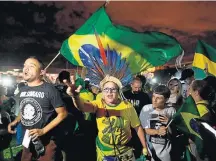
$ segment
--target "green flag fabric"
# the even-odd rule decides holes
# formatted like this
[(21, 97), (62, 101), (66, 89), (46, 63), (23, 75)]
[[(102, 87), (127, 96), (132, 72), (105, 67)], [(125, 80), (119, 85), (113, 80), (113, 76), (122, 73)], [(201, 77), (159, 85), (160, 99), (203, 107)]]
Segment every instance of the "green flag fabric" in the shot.
[(130, 28), (119, 25), (114, 25), (113, 23), (107, 14), (105, 8), (101, 7), (94, 13), (92, 15), (76, 32), (63, 42), (60, 52), (63, 56), (73, 64), (79, 66), (83, 66), (91, 68), (94, 62), (89, 61), (94, 52), (100, 50), (97, 39), (100, 39), (101, 43), (105, 50), (105, 54), (101, 55), (99, 59), (106, 61), (106, 57), (109, 57), (109, 52), (115, 51), (119, 54), (121, 59), (125, 59), (129, 63), (129, 68), (132, 74), (135, 74), (145, 70), (151, 67), (160, 66), (166, 63), (173, 58), (180, 55), (183, 51), (181, 46), (177, 40), (173, 37), (163, 33), (159, 32), (137, 32)]
[(185, 134), (189, 136), (189, 137), (196, 145), (197, 150), (199, 154), (202, 154), (203, 150), (203, 141), (201, 137), (199, 132), (199, 128), (195, 120), (193, 119), (200, 118), (200, 115), (197, 108), (195, 103), (192, 97), (190, 95), (185, 101), (181, 108), (179, 109), (173, 117), (173, 123), (177, 128), (179, 130)]
[(216, 48), (213, 47), (201, 40), (200, 39), (197, 43), (196, 47), (196, 51), (194, 56), (193, 65), (193, 69), (195, 73), (195, 78), (198, 79), (202, 79), (206, 77), (206, 75), (211, 75), (216, 76)]

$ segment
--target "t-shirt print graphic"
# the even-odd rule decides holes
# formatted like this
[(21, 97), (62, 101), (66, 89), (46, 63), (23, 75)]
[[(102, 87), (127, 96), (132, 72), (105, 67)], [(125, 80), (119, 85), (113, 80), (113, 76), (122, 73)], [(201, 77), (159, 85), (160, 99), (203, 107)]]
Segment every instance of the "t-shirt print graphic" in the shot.
[(21, 116), (21, 121), (24, 126), (32, 126), (39, 122), (41, 120), (42, 116), (42, 109), (39, 103), (33, 98), (26, 98), (22, 100), (20, 104), (21, 114), (22, 118)]
[[(159, 117), (159, 116), (156, 114), (152, 114), (151, 117), (150, 121), (150, 125), (151, 129), (155, 129), (158, 130), (161, 126), (165, 126), (160, 122)], [(155, 135), (150, 137), (152, 143), (157, 144), (165, 145), (166, 141), (166, 135), (164, 136)], [(156, 117), (155, 117), (156, 115), (158, 116)]]

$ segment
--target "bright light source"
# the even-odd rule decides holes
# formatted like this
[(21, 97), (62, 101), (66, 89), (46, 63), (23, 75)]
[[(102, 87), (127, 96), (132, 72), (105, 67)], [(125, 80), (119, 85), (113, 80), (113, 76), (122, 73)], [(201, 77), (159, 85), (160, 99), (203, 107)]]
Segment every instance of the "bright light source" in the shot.
[(181, 77), (181, 71), (177, 71), (174, 75), (175, 76), (171, 78), (175, 78), (180, 79)]
[(12, 83), (13, 83), (11, 78), (9, 77), (3, 77), (2, 80), (2, 82), (1, 82), (3, 86), (7, 86), (8, 87), (12, 85)]
[(16, 72), (19, 72), (21, 70), (19, 69), (12, 69)]
[(154, 77), (151, 81), (152, 83), (156, 83), (157, 81), (156, 77), (155, 79)]

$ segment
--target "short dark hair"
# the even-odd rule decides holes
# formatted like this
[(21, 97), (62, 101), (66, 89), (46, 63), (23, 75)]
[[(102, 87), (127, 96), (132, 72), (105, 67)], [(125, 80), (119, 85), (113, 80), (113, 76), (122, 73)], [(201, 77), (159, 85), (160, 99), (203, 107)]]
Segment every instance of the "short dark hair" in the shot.
[(170, 96), (170, 91), (168, 87), (164, 85), (158, 85), (158, 86), (154, 88), (153, 93), (161, 95), (163, 95), (165, 99), (168, 99)]
[(66, 79), (69, 83), (70, 81), (70, 72), (64, 70), (60, 72), (58, 76), (59, 82), (62, 83), (64, 82), (62, 81)]
[(140, 81), (142, 83), (141, 79), (139, 77), (135, 77), (132, 79), (132, 83), (135, 81)]
[(137, 75), (136, 77), (140, 79), (143, 85), (147, 84), (146, 83), (146, 77), (142, 75)]
[(191, 69), (184, 69), (181, 74), (181, 76), (180, 80), (186, 80), (186, 79), (191, 77), (194, 76), (194, 71)]
[(41, 70), (45, 69), (45, 66), (41, 59), (37, 58), (39, 57), (34, 56), (30, 56), (30, 57), (27, 58), (30, 59), (34, 59), (38, 61), (40, 66), (40, 69), (43, 69)]
[(197, 80), (193, 81), (193, 82), (191, 86), (193, 91), (198, 91), (198, 92), (200, 96), (203, 100), (207, 100), (211, 102), (214, 100), (215, 96), (215, 92), (213, 88), (211, 87), (213, 86), (208, 85), (208, 82), (204, 80)]
[(207, 76), (207, 77), (202, 80), (205, 80), (208, 84), (208, 85), (212, 86), (216, 92), (216, 77), (214, 76)]

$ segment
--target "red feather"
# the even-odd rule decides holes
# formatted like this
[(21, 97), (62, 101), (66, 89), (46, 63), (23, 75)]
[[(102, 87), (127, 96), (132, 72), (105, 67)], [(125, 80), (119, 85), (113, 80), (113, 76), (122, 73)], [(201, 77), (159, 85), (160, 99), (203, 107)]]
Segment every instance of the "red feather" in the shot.
[(106, 58), (106, 54), (101, 41), (98, 34), (97, 33), (95, 28), (94, 27), (95, 34), (99, 48), (101, 57), (104, 64), (105, 65), (109, 64), (108, 63)]

